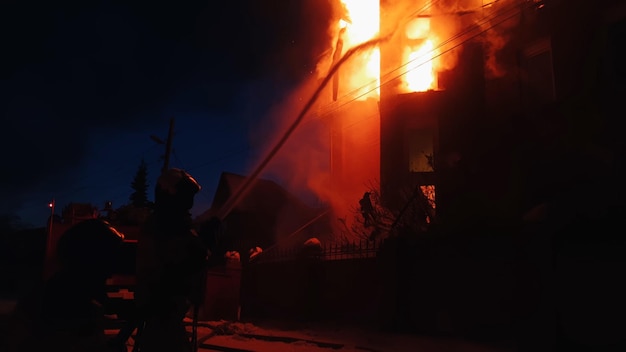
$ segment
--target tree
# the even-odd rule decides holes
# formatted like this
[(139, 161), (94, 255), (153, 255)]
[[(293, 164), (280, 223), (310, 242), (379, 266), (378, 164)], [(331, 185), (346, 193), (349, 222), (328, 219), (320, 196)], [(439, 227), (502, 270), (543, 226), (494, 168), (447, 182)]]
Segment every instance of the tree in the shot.
[(403, 189), (404, 197), (404, 205), (398, 209), (390, 209), (382, 205), (380, 192), (374, 185), (367, 191), (359, 202), (359, 206), (354, 209), (355, 220), (352, 224), (352, 233), (356, 234), (359, 238), (373, 240), (398, 235), (399, 232), (426, 233), (432, 222), (436, 220), (436, 214), (435, 191), (434, 186), (427, 186), (415, 184), (413, 189), (407, 188)]
[(130, 196), (131, 205), (138, 208), (149, 207), (150, 203), (148, 200), (147, 191), (148, 191), (147, 174), (147, 165), (143, 159), (142, 159), (132, 182), (131, 187), (134, 191)]

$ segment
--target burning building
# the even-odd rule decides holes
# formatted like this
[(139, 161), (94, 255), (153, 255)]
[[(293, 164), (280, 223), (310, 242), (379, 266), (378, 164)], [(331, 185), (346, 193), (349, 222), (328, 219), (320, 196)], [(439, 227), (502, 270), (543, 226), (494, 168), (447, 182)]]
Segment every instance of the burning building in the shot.
[(462, 6), (439, 1), (410, 1), (390, 0), (352, 1), (344, 0), (341, 19), (336, 23), (333, 59), (326, 64), (332, 64), (347, 51), (368, 40), (380, 38), (378, 43), (343, 64), (336, 73), (326, 103), (322, 102), (319, 114), (330, 121), (330, 155), (331, 193), (336, 197), (334, 206), (345, 213), (370, 187), (380, 190), (382, 203), (387, 207), (400, 209), (406, 201), (407, 194), (418, 185), (437, 194), (437, 209), (445, 209), (446, 199), (450, 197), (445, 176), (446, 159), (452, 158), (463, 146), (459, 134), (466, 131), (466, 124), (482, 115), (484, 95), (483, 53), (479, 40), (466, 35), (453, 38), (456, 32), (474, 23), (483, 14), (481, 1), (464, 1)]
[[(333, 54), (320, 64), (322, 75), (349, 50), (369, 40), (379, 40), (341, 64), (325, 97), (319, 104), (317, 116), (326, 120), (329, 131), (330, 177), (329, 188), (334, 208), (343, 214), (349, 213), (363, 193), (373, 186), (380, 190), (383, 204), (392, 208), (401, 208), (408, 192), (418, 186), (425, 186), (436, 195), (437, 218), (442, 221), (466, 221), (482, 212), (487, 217), (508, 218), (518, 216), (538, 201), (528, 195), (534, 184), (526, 175), (533, 166), (525, 165), (519, 158), (532, 158), (531, 152), (519, 157), (519, 142), (533, 144), (538, 130), (528, 131), (526, 136), (519, 135), (522, 130), (541, 125), (537, 112), (545, 106), (566, 100), (594, 85), (615, 97), (615, 91), (602, 87), (602, 80), (611, 80), (606, 72), (596, 81), (588, 79), (584, 87), (571, 81), (577, 74), (577, 65), (583, 70), (607, 70), (602, 61), (579, 59), (589, 56), (588, 51), (572, 42), (572, 34), (588, 42), (594, 35), (605, 36), (611, 22), (619, 23), (619, 16), (611, 12), (619, 7), (616, 2), (606, 1), (593, 9), (594, 18), (587, 17), (583, 5), (572, 6), (562, 1), (516, 0), (484, 1), (425, 0), (421, 1), (383, 0), (356, 1), (342, 0), (341, 15), (331, 29)], [(583, 17), (595, 30), (585, 34)]]
[[(339, 215), (346, 216), (373, 182), (380, 188), (383, 202), (392, 207), (402, 206), (404, 189), (422, 185), (435, 187), (438, 220), (447, 224), (460, 224), (459, 235), (475, 236), (472, 241), (455, 241), (444, 235), (410, 246), (410, 241), (399, 241), (396, 264), (385, 271), (384, 291), (389, 293), (390, 315), (417, 330), (470, 335), (520, 336), (529, 349), (552, 349), (555, 337), (604, 348), (609, 343), (623, 342), (621, 316), (623, 290), (617, 290), (612, 279), (622, 273), (623, 238), (609, 228), (623, 217), (623, 102), (625, 98), (626, 7), (623, 1), (574, 2), (562, 0), (436, 1), (343, 1), (343, 14), (332, 26), (334, 54), (319, 65), (322, 76), (347, 52), (370, 39), (381, 39), (343, 63), (335, 73), (335, 80), (319, 103), (317, 115), (329, 127), (330, 183), (322, 192)], [(515, 220), (504, 224), (518, 224), (524, 213), (547, 200), (554, 203), (558, 220), (576, 219), (570, 223), (521, 233), (513, 228), (488, 228), (488, 221)], [(613, 220), (599, 217), (601, 207), (611, 210)]]
[[(289, 177), (296, 175), (323, 200), (329, 202), (338, 217), (349, 221), (355, 217), (363, 194), (373, 188), (380, 191), (382, 205), (396, 210), (406, 204), (408, 193), (418, 188), (434, 197), (439, 221), (463, 223), (482, 216), (501, 219), (518, 218), (542, 197), (548, 169), (533, 164), (537, 150), (531, 151), (539, 139), (548, 140), (545, 128), (557, 129), (555, 117), (542, 117), (537, 112), (549, 105), (569, 100), (579, 101), (610, 97), (613, 105), (620, 100), (615, 77), (619, 75), (618, 57), (610, 53), (608, 41), (620, 36), (606, 33), (619, 31), (620, 15), (618, 2), (607, 0), (592, 8), (594, 16), (585, 15), (592, 9), (562, 1), (516, 0), (430, 0), (416, 1), (394, 0), (335, 0), (341, 5), (330, 28), (329, 52), (318, 62), (319, 79), (333, 78), (317, 100), (313, 117), (324, 132), (316, 131), (318, 143), (325, 144), (324, 161), (312, 160), (319, 155), (295, 153), (302, 138), (281, 152), (296, 154), (279, 168), (284, 175), (285, 165), (299, 165), (288, 170)], [(606, 58), (591, 58), (589, 49), (577, 44), (571, 35), (595, 46)], [(607, 39), (593, 44), (593, 36)], [(586, 99), (571, 98), (580, 92)], [(586, 80), (576, 85), (573, 77)], [(605, 121), (617, 125), (615, 120)]]

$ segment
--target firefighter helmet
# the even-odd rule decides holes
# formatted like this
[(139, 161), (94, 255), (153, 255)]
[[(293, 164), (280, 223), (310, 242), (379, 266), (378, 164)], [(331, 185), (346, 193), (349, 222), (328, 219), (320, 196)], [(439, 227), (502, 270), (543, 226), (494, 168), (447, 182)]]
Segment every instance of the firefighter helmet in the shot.
[(193, 200), (195, 196), (202, 188), (194, 178), (182, 169), (172, 168), (162, 173), (158, 179), (155, 190), (155, 204), (157, 208), (188, 210), (193, 206)]

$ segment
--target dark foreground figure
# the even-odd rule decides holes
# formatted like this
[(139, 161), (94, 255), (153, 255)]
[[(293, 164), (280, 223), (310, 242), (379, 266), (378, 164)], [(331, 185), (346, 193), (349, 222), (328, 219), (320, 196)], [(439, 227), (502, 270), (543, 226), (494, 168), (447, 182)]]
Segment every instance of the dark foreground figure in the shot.
[(90, 219), (79, 223), (67, 230), (59, 240), (56, 253), (59, 268), (44, 283), (18, 302), (17, 308), (11, 319), (9, 337), (9, 352), (74, 351), (107, 351), (104, 330), (104, 312), (102, 307), (106, 299), (106, 280), (116, 268), (116, 261), (122, 248), (123, 236), (106, 222), (96, 219)]
[(118, 343), (122, 344), (135, 327), (137, 328), (136, 351), (146, 352), (163, 351), (173, 352), (192, 351), (194, 344), (190, 339), (182, 321), (191, 307), (198, 307), (202, 300), (206, 264), (209, 253), (207, 246), (193, 230), (190, 210), (200, 186), (189, 174), (179, 169), (170, 169), (159, 177), (155, 191), (155, 207), (153, 213), (144, 225), (138, 244), (137, 255), (137, 285), (135, 293), (136, 309), (136, 319), (120, 334)]

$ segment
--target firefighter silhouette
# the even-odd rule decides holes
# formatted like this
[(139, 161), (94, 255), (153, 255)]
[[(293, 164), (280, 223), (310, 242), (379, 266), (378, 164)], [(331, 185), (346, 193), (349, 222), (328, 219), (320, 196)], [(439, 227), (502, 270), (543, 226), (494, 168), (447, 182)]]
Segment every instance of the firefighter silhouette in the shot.
[(191, 216), (189, 212), (193, 205), (195, 196), (201, 188), (194, 178), (181, 169), (171, 169), (162, 173), (155, 188), (154, 210), (144, 225), (138, 242), (136, 271), (137, 281), (135, 296), (139, 317), (139, 331), (136, 350), (143, 352), (162, 351), (192, 351), (194, 343), (188, 339), (183, 320), (191, 307), (197, 308), (202, 302), (206, 264), (209, 253), (207, 244), (193, 230)]
[(364, 226), (367, 227), (373, 226), (374, 218), (374, 208), (372, 204), (370, 196), (370, 192), (365, 192), (363, 196), (364, 197), (359, 200), (360, 210), (364, 220)]

